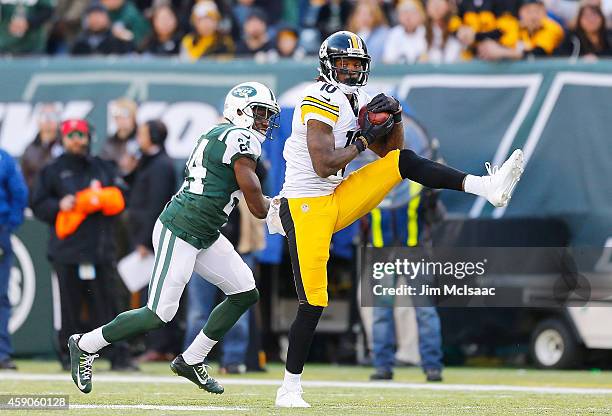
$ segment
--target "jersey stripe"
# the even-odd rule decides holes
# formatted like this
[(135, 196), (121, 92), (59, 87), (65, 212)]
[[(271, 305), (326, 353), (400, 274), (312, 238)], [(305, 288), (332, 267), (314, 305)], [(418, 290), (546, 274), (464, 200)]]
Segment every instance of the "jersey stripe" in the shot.
[(309, 102), (304, 102), (302, 103), (302, 107), (306, 106), (310, 106), (318, 108), (333, 115), (337, 117), (339, 116), (339, 113), (340, 112), (331, 110), (326, 107), (320, 105), (320, 104), (307, 101)]
[(312, 101), (313, 100), (304, 100), (302, 103), (301, 107), (304, 108), (305, 106), (318, 108), (319, 109), (334, 116), (337, 119), (339, 116), (339, 111), (328, 108), (328, 106), (321, 105), (320, 103)]
[(164, 281), (169, 270), (170, 265), (172, 261), (173, 252), (176, 239), (176, 237), (172, 232), (168, 245), (167, 251), (164, 259), (163, 268), (159, 277), (157, 285), (155, 289), (155, 294), (152, 305), (151, 310), (159, 315), (156, 310), (157, 309), (163, 287)]
[(161, 256), (161, 253), (163, 250), (166, 231), (167, 230), (165, 226), (163, 226), (160, 235), (156, 258), (152, 275), (150, 280), (148, 289), (148, 293), (152, 293), (152, 289), (156, 279), (156, 275), (158, 267), (159, 260)]
[(338, 115), (330, 111), (314, 105), (312, 104), (302, 104), (301, 109), (301, 120), (303, 124), (304, 122), (305, 116), (309, 113), (317, 114), (326, 118), (330, 120), (335, 123), (336, 123), (339, 117)]
[(330, 104), (311, 96), (307, 96), (303, 99), (302, 103), (306, 102), (310, 103), (317, 104), (324, 107), (330, 111), (335, 113), (339, 113), (339, 106), (334, 105)]

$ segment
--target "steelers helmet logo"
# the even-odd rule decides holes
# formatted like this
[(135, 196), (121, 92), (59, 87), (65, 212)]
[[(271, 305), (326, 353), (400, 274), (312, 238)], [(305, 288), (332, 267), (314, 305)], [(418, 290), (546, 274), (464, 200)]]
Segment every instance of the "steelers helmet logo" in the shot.
[(35, 272), (32, 260), (28, 251), (24, 244), (14, 234), (11, 238), (11, 243), (14, 255), (13, 259), (13, 263), (10, 274), (8, 295), (12, 310), (11, 316), (8, 324), (9, 333), (15, 333), (23, 324), (27, 319), (32, 307), (36, 291)]
[(328, 43), (326, 39), (321, 45), (319, 51), (319, 56), (320, 58), (324, 58), (327, 54), (327, 47)]
[(236, 97), (252, 97), (256, 95), (257, 93), (256, 89), (250, 86), (241, 86), (232, 90), (231, 94)]

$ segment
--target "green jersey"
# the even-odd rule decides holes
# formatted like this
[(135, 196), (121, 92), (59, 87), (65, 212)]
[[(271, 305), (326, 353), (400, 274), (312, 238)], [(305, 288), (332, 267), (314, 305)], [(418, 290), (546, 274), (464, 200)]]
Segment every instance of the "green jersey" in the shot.
[(219, 237), (221, 227), (227, 222), (229, 214), (236, 205), (241, 194), (233, 169), (235, 161), (244, 156), (257, 161), (261, 153), (261, 144), (253, 132), (227, 123), (216, 126), (200, 137), (186, 165), (184, 183), (179, 191), (168, 204), (160, 216), (160, 220), (173, 234), (199, 249), (209, 248)]
[[(45, 23), (50, 20), (53, 10), (56, 6), (56, 0), (0, 0), (0, 55), (7, 54), (23, 55), (24, 54), (37, 54), (44, 53), (48, 35), (47, 36), (48, 29)], [(28, 30), (22, 36), (18, 37), (11, 34), (9, 28), (11, 20), (17, 16), (21, 16), (27, 19), (29, 24)]]

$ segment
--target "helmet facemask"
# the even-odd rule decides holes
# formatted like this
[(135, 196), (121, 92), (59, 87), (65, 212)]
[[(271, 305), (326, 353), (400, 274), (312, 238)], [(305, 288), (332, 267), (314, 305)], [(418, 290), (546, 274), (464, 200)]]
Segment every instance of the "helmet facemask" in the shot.
[(278, 120), (280, 112), (278, 108), (262, 103), (255, 102), (250, 104), (242, 110), (239, 110), (245, 115), (251, 118), (252, 122), (249, 128), (258, 134), (261, 142), (267, 139), (273, 138), (274, 129), (279, 128)]
[[(336, 82), (352, 87), (361, 87), (367, 84), (368, 77), (370, 72), (369, 65), (370, 61), (368, 58), (347, 56), (343, 56), (339, 57), (330, 57), (330, 63), (331, 75)], [(348, 60), (358, 60), (361, 64), (361, 69), (348, 69), (346, 66)]]

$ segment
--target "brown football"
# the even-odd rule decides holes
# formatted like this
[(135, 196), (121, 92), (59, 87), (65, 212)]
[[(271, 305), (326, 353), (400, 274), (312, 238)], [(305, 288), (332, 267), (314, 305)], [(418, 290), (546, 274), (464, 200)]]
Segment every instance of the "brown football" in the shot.
[(364, 128), (364, 119), (366, 112), (370, 122), (375, 125), (379, 125), (384, 123), (392, 115), (386, 112), (376, 113), (367, 111), (367, 109), (365, 106), (360, 109), (359, 114), (358, 121), (360, 128)]

